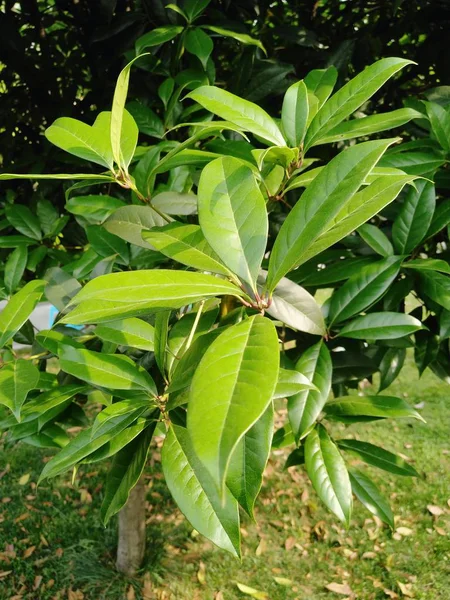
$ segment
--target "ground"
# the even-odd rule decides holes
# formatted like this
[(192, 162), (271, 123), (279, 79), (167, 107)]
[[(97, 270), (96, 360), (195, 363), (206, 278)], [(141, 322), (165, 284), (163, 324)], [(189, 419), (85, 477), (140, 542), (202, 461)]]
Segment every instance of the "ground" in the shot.
[[(418, 600), (450, 600), (450, 450), (449, 387), (427, 372), (420, 381), (410, 362), (397, 382), (383, 394), (404, 395), (410, 403), (418, 406), (428, 424), (408, 420), (352, 426), (344, 433), (381, 445), (406, 457), (422, 476), (415, 479), (398, 477), (371, 468), (367, 469), (390, 499), (396, 518), (396, 530), (392, 532), (371, 517), (361, 505), (356, 505), (350, 529), (346, 531), (320, 503), (300, 468), (282, 469), (287, 450), (277, 451), (270, 462), (256, 512), (257, 524), (242, 516), (243, 556), (242, 563), (216, 548), (192, 531), (171, 500), (160, 471), (159, 451), (156, 447), (147, 472), (148, 492), (148, 554), (141, 574), (134, 579), (125, 579), (114, 572), (115, 519), (105, 530), (99, 518), (103, 477), (106, 467), (81, 469), (73, 486), (69, 476), (46, 482), (36, 489), (38, 475), (49, 453), (25, 445), (9, 446), (0, 439), (0, 599), (137, 600), (243, 600), (251, 597), (264, 600), (379, 600), (393, 598), (414, 598)], [(239, 590), (238, 583), (258, 590), (248, 595)]]

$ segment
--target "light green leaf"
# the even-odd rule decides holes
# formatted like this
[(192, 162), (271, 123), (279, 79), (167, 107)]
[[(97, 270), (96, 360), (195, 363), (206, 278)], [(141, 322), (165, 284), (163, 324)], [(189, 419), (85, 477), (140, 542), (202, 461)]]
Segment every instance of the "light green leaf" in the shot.
[(5, 211), (5, 215), (10, 224), (18, 231), (24, 235), (35, 240), (40, 241), (42, 238), (42, 233), (39, 221), (27, 206), (16, 204), (6, 204)]
[(152, 249), (152, 246), (143, 240), (142, 235), (143, 230), (150, 229), (154, 227), (160, 227), (167, 224), (165, 220), (149, 206), (133, 206), (125, 206), (118, 209), (104, 222), (104, 228), (109, 232), (136, 246)]
[(152, 205), (159, 210), (168, 215), (191, 215), (197, 213), (197, 197), (192, 194), (185, 194), (171, 191), (169, 192), (163, 192), (158, 194), (152, 198)]
[(328, 417), (342, 416), (349, 417), (366, 417), (389, 418), (398, 418), (411, 417), (425, 422), (421, 415), (409, 405), (404, 400), (400, 398), (388, 396), (347, 396), (331, 400), (325, 405), (324, 410)]
[(348, 472), (344, 461), (336, 445), (330, 438), (326, 430), (322, 425), (318, 425), (308, 436), (305, 443), (305, 457), (306, 469), (315, 490), (322, 501), (339, 518), (349, 527), (352, 511), (352, 491)]
[(285, 142), (280, 130), (276, 124), (266, 112), (256, 104), (240, 98), (231, 93), (214, 86), (201, 86), (193, 91), (187, 96), (197, 102), (207, 110), (227, 121), (230, 121), (244, 130), (250, 132), (271, 144), (279, 146), (284, 146)]
[(408, 60), (399, 58), (386, 58), (378, 61), (368, 67), (336, 92), (320, 109), (312, 121), (307, 133), (305, 141), (305, 150), (314, 145), (332, 129), (358, 109), (365, 102), (391, 77), (400, 70), (413, 62)]
[(371, 313), (354, 319), (349, 323), (339, 332), (338, 336), (356, 339), (374, 339), (378, 340), (387, 339), (395, 339), (409, 335), (423, 328), (422, 324), (418, 319), (406, 314), (385, 311), (380, 313)]
[(400, 169), (406, 173), (418, 176), (432, 176), (437, 169), (445, 163), (445, 160), (441, 154), (429, 150), (421, 152), (419, 151), (409, 151), (387, 153), (380, 161), (380, 166), (385, 167), (392, 167)]
[(113, 182), (115, 178), (110, 175), (86, 174), (22, 174), (0, 173), (0, 181), (5, 180), (30, 179), (35, 180), (78, 180), (76, 179), (85, 180), (98, 180), (104, 182)]
[(392, 231), (394, 246), (398, 254), (408, 254), (417, 247), (426, 235), (432, 220), (436, 203), (434, 186), (431, 182), (424, 180), (420, 180), (415, 183), (415, 187), (410, 188), (404, 200), (401, 210), (393, 224)]
[(323, 232), (330, 228), (334, 219), (355, 194), (367, 175), (376, 164), (393, 140), (378, 140), (357, 145), (339, 154), (328, 163), (308, 187), (285, 220), (276, 239), (270, 258), (268, 281), (268, 290), (272, 291), (281, 277), (301, 263), (304, 255), (309, 248)]
[(279, 368), (279, 377), (274, 394), (273, 399), (286, 398), (305, 390), (317, 389), (313, 383), (303, 374), (295, 370)]
[(388, 502), (370, 478), (358, 470), (350, 468), (349, 472), (352, 491), (364, 506), (373, 514), (394, 529), (394, 516)]
[(265, 53), (267, 53), (263, 45), (259, 40), (241, 32), (236, 32), (220, 27), (209, 25), (202, 25), (202, 29), (207, 29), (222, 36), (232, 38), (241, 43), (245, 45), (253, 45), (258, 47)]
[(157, 394), (154, 382), (150, 376), (142, 367), (138, 367), (130, 358), (124, 355), (107, 354), (64, 346), (60, 355), (60, 365), (62, 370), (88, 383), (109, 389), (126, 390), (144, 390), (153, 395)]
[(22, 278), (28, 259), (28, 250), (26, 245), (20, 245), (9, 255), (5, 264), (4, 277), (4, 281), (7, 292), (10, 294), (14, 292), (18, 286)]
[(208, 60), (213, 50), (213, 42), (209, 35), (208, 35), (200, 28), (193, 28), (188, 30), (184, 42), (185, 47), (188, 52), (198, 57), (205, 71), (207, 67)]
[(198, 366), (191, 384), (188, 417), (188, 428), (196, 453), (222, 490), (231, 457), (239, 441), (265, 411), (271, 400), (278, 380), (279, 359), (278, 340), (276, 330), (272, 322), (263, 317), (255, 316), (227, 329), (209, 346)]
[(160, 45), (173, 39), (183, 31), (183, 26), (167, 25), (168, 26), (158, 27), (138, 38), (135, 44), (136, 54), (139, 55), (147, 48)]
[(408, 268), (420, 271), (424, 270), (437, 271), (443, 273), (450, 274), (450, 267), (449, 263), (444, 260), (429, 258), (424, 259), (416, 259), (410, 260), (406, 262), (401, 266), (404, 268)]
[(73, 277), (58, 267), (52, 267), (45, 272), (45, 279), (47, 280), (47, 284), (45, 288), (45, 297), (60, 311), (64, 310), (67, 305), (70, 301), (81, 289), (81, 284)]
[(315, 423), (327, 401), (331, 389), (332, 367), (330, 354), (324, 342), (320, 341), (306, 350), (301, 356), (297, 362), (295, 368), (314, 384), (315, 389), (308, 389), (291, 396), (288, 400), (288, 409), (289, 419), (293, 433), (297, 442), (308, 432), (311, 426)]
[[(31, 400), (27, 401), (22, 410), (22, 422), (27, 422), (34, 419), (38, 419), (38, 429), (40, 430), (44, 427), (46, 423), (53, 419), (70, 405), (74, 396), (78, 394), (84, 394), (87, 390), (86, 385), (70, 384), (68, 385), (61, 385), (55, 388), (45, 392), (36, 397)], [(36, 386), (39, 387), (39, 381)]]
[(4, 347), (7, 342), (16, 334), (28, 318), (43, 295), (44, 289), (46, 282), (42, 280), (35, 280), (28, 283), (18, 292), (14, 295), (0, 314), (0, 348)]
[(352, 439), (337, 440), (338, 446), (342, 449), (351, 453), (370, 465), (401, 476), (419, 476), (418, 472), (401, 457), (370, 443)]
[(307, 87), (303, 81), (299, 81), (289, 87), (285, 94), (283, 101), (281, 118), (282, 126), (288, 142), (292, 147), (298, 147), (302, 144), (306, 130), (308, 120), (309, 108)]
[(308, 89), (318, 100), (317, 111), (324, 104), (331, 94), (338, 76), (338, 72), (334, 65), (325, 69), (318, 69), (310, 71), (305, 78), (304, 81)]
[(106, 323), (108, 324), (99, 325), (94, 329), (94, 334), (101, 339), (115, 344), (122, 345), (143, 350), (153, 351), (154, 347), (154, 327), (141, 319), (133, 318), (129, 318)]
[(126, 206), (124, 202), (116, 198), (106, 195), (86, 195), (84, 196), (76, 196), (69, 199), (66, 203), (65, 207), (67, 211), (75, 215), (84, 217), (89, 223), (101, 223), (119, 208)]
[(205, 167), (200, 178), (198, 190), (198, 205), (200, 226), (209, 244), (228, 268), (255, 289), (255, 284), (266, 247), (268, 230), (268, 218), (264, 199), (251, 169), (234, 157), (224, 157), (214, 161)]
[(22, 406), (30, 390), (34, 389), (37, 385), (39, 378), (39, 371), (30, 361), (19, 359), (13, 362), (5, 364), (0, 370), (0, 403), (6, 406), (11, 410), (18, 421), (21, 421), (20, 415)]
[(171, 425), (165, 440), (162, 451), (162, 466), (167, 485), (176, 503), (194, 528), (219, 547), (228, 551), (237, 556), (240, 556), (240, 538), (238, 504), (231, 494), (226, 488), (224, 498), (220, 495), (214, 482), (207, 470), (197, 457), (187, 430), (176, 425)]
[(121, 431), (116, 434), (108, 441), (83, 459), (83, 463), (86, 464), (98, 462), (115, 455), (130, 443), (148, 427), (153, 425), (155, 421), (150, 419), (146, 419), (141, 417)]
[(374, 225), (368, 224), (367, 223), (362, 225), (358, 229), (358, 233), (367, 244), (376, 252), (382, 256), (387, 257), (393, 255), (394, 252), (393, 247), (390, 241), (387, 237), (379, 228)]
[(141, 400), (133, 398), (133, 399), (122, 400), (109, 405), (100, 412), (98, 414), (94, 421), (91, 432), (91, 438), (93, 439), (101, 435), (108, 430), (110, 422), (120, 416), (133, 413), (136, 419), (140, 417), (146, 410), (155, 408), (155, 406), (148, 397)]
[(66, 345), (76, 348), (81, 349), (85, 347), (77, 339), (56, 330), (42, 330), (36, 334), (36, 341), (44, 348), (53, 354), (57, 355), (61, 346)]

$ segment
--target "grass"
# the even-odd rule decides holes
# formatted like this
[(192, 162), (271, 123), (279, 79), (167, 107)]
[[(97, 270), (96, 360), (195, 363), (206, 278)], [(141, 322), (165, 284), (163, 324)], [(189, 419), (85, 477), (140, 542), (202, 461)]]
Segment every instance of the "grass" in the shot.
[[(409, 363), (399, 380), (384, 394), (405, 395), (411, 404), (424, 403), (421, 412), (428, 424), (408, 420), (351, 426), (346, 432), (408, 457), (422, 476), (415, 479), (397, 477), (367, 467), (368, 471), (390, 499), (396, 518), (396, 531), (392, 532), (375, 520), (358, 503), (348, 532), (321, 505), (301, 469), (281, 470), (288, 451), (278, 450), (271, 459), (257, 508), (257, 524), (244, 516), (242, 522), (243, 558), (240, 562), (217, 549), (193, 531), (171, 500), (160, 471), (159, 449), (155, 448), (148, 472), (148, 553), (142, 572), (134, 579), (126, 579), (114, 572), (115, 520), (106, 529), (101, 525), (99, 514), (105, 465), (80, 469), (76, 486), (66, 476), (45, 483), (37, 489), (35, 484), (47, 453), (25, 445), (9, 446), (0, 439), (0, 599), (139, 600), (235, 600), (248, 598), (237, 587), (236, 582), (258, 589), (260, 598), (271, 600), (306, 600), (415, 598), (419, 600), (450, 600), (449, 481), (450, 464), (448, 386), (427, 372), (420, 381)], [(328, 589), (325, 585), (341, 584), (342, 595)], [(341, 435), (344, 427), (336, 424), (335, 433)]]

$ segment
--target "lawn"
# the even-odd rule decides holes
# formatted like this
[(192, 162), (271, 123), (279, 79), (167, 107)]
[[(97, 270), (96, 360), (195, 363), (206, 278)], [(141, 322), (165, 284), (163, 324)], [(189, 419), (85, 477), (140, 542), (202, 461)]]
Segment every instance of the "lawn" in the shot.
[[(154, 451), (147, 473), (148, 489), (148, 554), (142, 573), (135, 579), (127, 580), (114, 572), (115, 520), (105, 530), (99, 518), (104, 466), (89, 465), (80, 469), (74, 485), (68, 476), (45, 482), (37, 490), (36, 481), (49, 453), (25, 445), (9, 446), (4, 436), (0, 441), (0, 599), (137, 600), (234, 600), (252, 598), (238, 589), (238, 583), (255, 588), (254, 598), (270, 600), (313, 600), (413, 598), (427, 600), (450, 600), (450, 432), (449, 387), (427, 371), (420, 381), (414, 368), (409, 363), (401, 378), (383, 394), (404, 395), (410, 403), (418, 406), (427, 424), (411, 420), (350, 426), (345, 433), (378, 444), (407, 458), (421, 474), (420, 479), (403, 478), (366, 468), (390, 498), (396, 518), (396, 529), (393, 533), (357, 504), (350, 529), (346, 530), (321, 504), (300, 468), (282, 469), (288, 450), (277, 450), (272, 457), (257, 506), (257, 524), (242, 516), (243, 556), (242, 563), (217, 549), (193, 531), (171, 500), (161, 474), (158, 447)], [(336, 424), (335, 433), (342, 435), (344, 427)]]

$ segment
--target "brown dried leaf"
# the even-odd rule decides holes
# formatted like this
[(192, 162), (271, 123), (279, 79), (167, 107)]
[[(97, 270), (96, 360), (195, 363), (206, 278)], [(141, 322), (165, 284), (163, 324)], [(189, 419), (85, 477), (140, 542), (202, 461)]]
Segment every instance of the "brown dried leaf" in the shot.
[(344, 584), (334, 583), (335, 582), (325, 585), (326, 589), (335, 593), (345, 595), (347, 596), (352, 594), (353, 593), (349, 585), (345, 583)]
[(36, 546), (30, 546), (30, 547), (26, 549), (23, 555), (24, 560), (25, 559), (30, 557), (34, 552), (36, 548)]
[(127, 592), (126, 600), (135, 600), (136, 596), (134, 587), (131, 585), (130, 585)]
[(39, 575), (35, 577), (33, 586), (33, 590), (37, 590), (40, 587), (43, 577)]
[(427, 507), (428, 511), (434, 516), (440, 516), (444, 514), (444, 510), (442, 509), (438, 506), (429, 504)]

